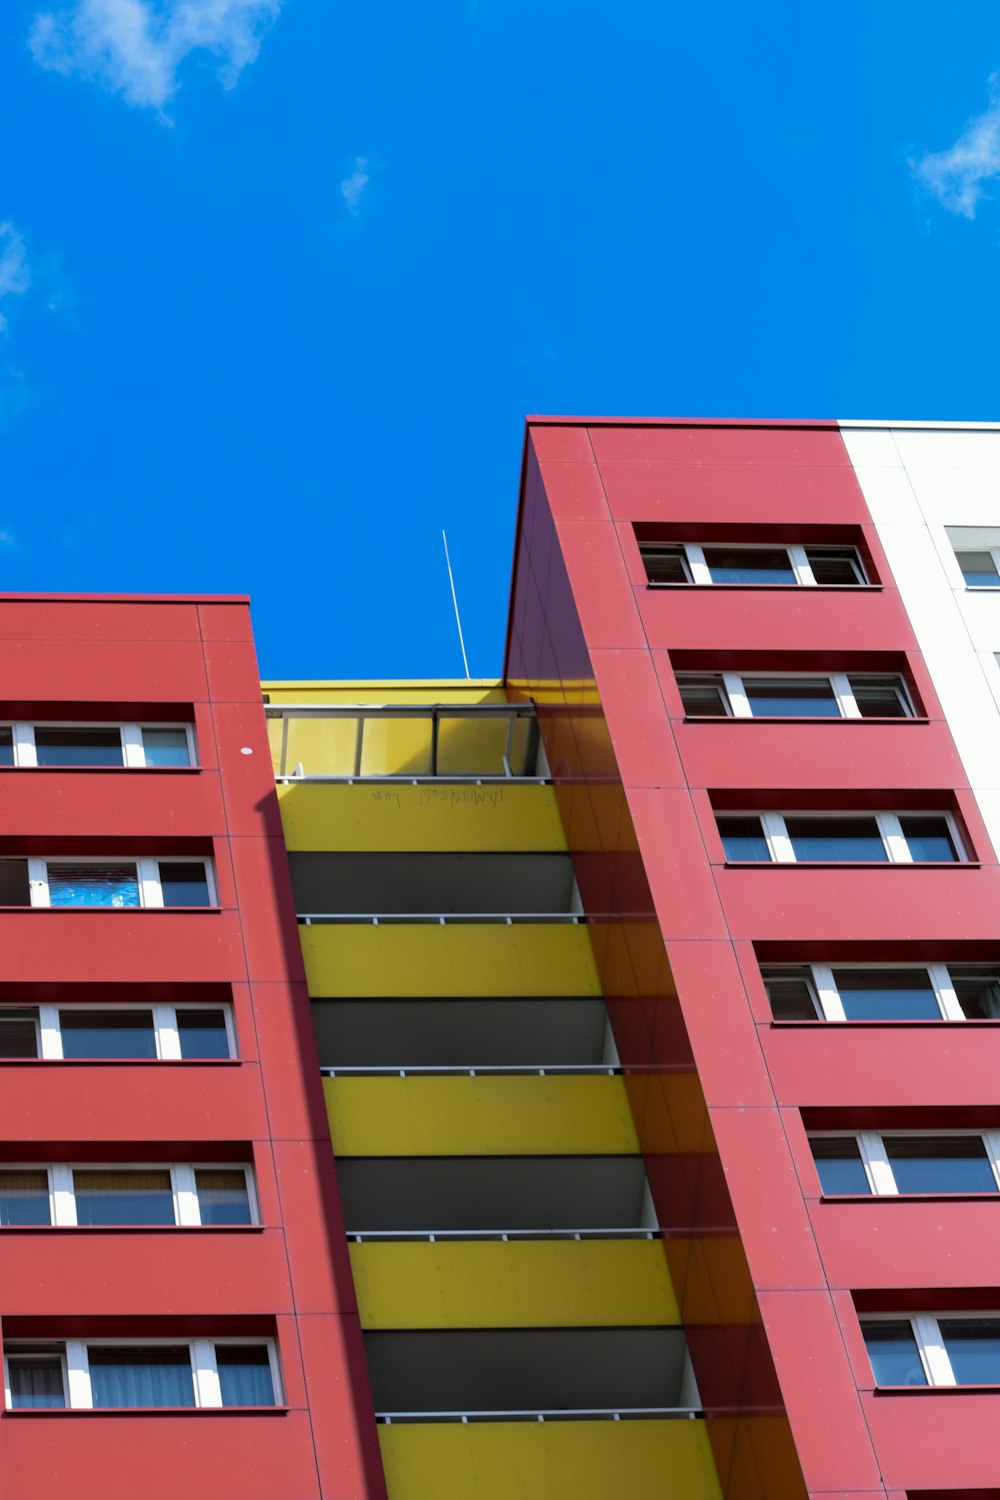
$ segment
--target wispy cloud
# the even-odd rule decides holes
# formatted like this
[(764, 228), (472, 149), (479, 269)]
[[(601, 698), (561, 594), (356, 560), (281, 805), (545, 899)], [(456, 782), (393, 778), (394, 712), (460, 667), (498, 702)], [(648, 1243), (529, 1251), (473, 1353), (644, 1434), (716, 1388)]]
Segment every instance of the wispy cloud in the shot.
[(990, 106), (984, 113), (972, 119), (964, 132), (951, 148), (927, 155), (912, 164), (919, 178), (947, 210), (974, 220), (977, 203), (986, 196), (983, 183), (1000, 175), (1000, 75), (995, 74), (990, 77)]
[[(0, 303), (7, 297), (23, 295), (31, 286), (31, 270), (24, 238), (9, 220), (0, 223)], [(0, 333), (7, 328), (7, 318), (0, 308)]]
[(100, 83), (123, 96), (130, 105), (163, 111), (178, 89), (178, 69), (192, 53), (205, 52), (214, 57), (223, 86), (232, 89), (244, 68), (256, 59), (264, 31), (277, 17), (283, 0), (162, 0), (76, 0), (66, 8), (36, 15), (27, 40), (33, 57), (41, 66), (66, 75), (77, 74)]
[(339, 190), (349, 212), (354, 218), (360, 214), (362, 196), (370, 180), (369, 162), (367, 158), (359, 156), (354, 159), (353, 171), (339, 183)]

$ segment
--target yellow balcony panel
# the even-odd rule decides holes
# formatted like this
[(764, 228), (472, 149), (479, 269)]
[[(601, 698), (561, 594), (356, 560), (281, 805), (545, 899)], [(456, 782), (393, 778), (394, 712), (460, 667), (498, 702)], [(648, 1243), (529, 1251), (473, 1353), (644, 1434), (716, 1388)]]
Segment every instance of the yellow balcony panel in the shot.
[(425, 1424), (395, 1423), (378, 1427), (389, 1500), (542, 1500), (717, 1500), (722, 1497), (705, 1424), (702, 1420), (648, 1420), (490, 1422)]
[(272, 706), (298, 705), (343, 707), (358, 704), (370, 707), (406, 705), (410, 704), (468, 706), (484, 703), (504, 704), (509, 701), (502, 682), (497, 679), (463, 679), (424, 679), (352, 680), (334, 681), (310, 680), (264, 681), (262, 687)]
[(346, 1156), (425, 1156), (631, 1154), (639, 1149), (626, 1091), (620, 1076), (606, 1075), (353, 1077), (324, 1078), (324, 1089), (334, 1152)]
[(661, 1240), (554, 1239), (536, 1240), (362, 1242), (349, 1246), (362, 1326), (366, 1329), (564, 1327), (678, 1324), (680, 1319)]
[(301, 925), (299, 929), (310, 993), (314, 998), (423, 997), (595, 996), (602, 994), (586, 924), (567, 923), (416, 923), (350, 923)]
[(280, 784), (278, 793), (286, 844), (290, 850), (306, 852), (563, 852), (567, 845), (553, 787), (512, 780), (508, 784), (490, 783), (479, 786), (452, 782), (412, 784), (295, 782)]

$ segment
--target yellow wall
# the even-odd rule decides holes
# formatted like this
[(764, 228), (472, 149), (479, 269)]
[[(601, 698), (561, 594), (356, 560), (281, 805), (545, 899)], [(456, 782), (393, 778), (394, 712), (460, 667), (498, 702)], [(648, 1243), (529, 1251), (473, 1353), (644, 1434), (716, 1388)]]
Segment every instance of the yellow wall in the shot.
[(643, 1326), (677, 1324), (680, 1320), (660, 1237), (650, 1240), (536, 1240), (367, 1242), (351, 1244), (350, 1253), (362, 1327), (368, 1329), (504, 1327)]
[(488, 1076), (347, 1077), (323, 1078), (334, 1153), (347, 1156), (608, 1154), (638, 1152), (638, 1144), (628, 1099), (620, 1076)]
[(391, 1500), (722, 1500), (704, 1421), (609, 1420), (379, 1425), (378, 1432)]
[(314, 998), (383, 997), (597, 996), (601, 991), (588, 932), (585, 924), (501, 923), (315, 924), (299, 927), (310, 995)]

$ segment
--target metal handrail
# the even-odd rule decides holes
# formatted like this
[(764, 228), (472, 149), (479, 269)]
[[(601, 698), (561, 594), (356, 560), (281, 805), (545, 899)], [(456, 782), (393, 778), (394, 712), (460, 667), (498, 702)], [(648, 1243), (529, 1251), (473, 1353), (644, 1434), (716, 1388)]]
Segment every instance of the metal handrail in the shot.
[(385, 1424), (412, 1422), (460, 1422), (509, 1420), (537, 1422), (590, 1419), (609, 1420), (638, 1419), (696, 1420), (704, 1417), (704, 1408), (700, 1407), (639, 1407), (540, 1409), (530, 1410), (509, 1409), (454, 1411), (376, 1412), (376, 1421)]
[(581, 1064), (433, 1065), (401, 1066), (383, 1065), (325, 1066), (320, 1069), (322, 1076), (333, 1077), (342, 1075), (355, 1076), (450, 1076), (511, 1075), (544, 1076), (549, 1074), (588, 1075), (606, 1075), (613, 1076), (622, 1072), (620, 1067), (604, 1063), (594, 1064)]
[(515, 923), (546, 924), (578, 924), (585, 920), (583, 913), (561, 912), (500, 913), (469, 912), (444, 914), (426, 913), (297, 913), (298, 923), (308, 926), (328, 924), (435, 924), (439, 925), (479, 923), (511, 925)]
[(351, 785), (358, 783), (366, 786), (384, 784), (392, 785), (477, 786), (505, 785), (515, 779), (519, 785), (553, 785), (553, 778), (528, 775), (473, 773), (465, 775), (450, 773), (438, 775), (413, 775), (409, 773), (387, 773), (355, 775), (340, 775), (294, 771), (287, 774), (276, 774), (275, 781), (279, 784), (320, 783)]
[(471, 1240), (504, 1242), (543, 1239), (593, 1240), (614, 1239), (654, 1240), (660, 1236), (657, 1229), (636, 1227), (626, 1228), (607, 1228), (508, 1229), (400, 1230), (348, 1231), (348, 1239), (359, 1244), (371, 1241), (413, 1241), (433, 1243), (440, 1241), (466, 1241)]

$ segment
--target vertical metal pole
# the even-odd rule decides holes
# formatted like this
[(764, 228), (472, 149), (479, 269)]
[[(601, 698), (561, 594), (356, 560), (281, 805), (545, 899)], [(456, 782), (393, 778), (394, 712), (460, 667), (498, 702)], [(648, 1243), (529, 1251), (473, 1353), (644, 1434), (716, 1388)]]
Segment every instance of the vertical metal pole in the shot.
[(288, 740), (289, 720), (287, 712), (282, 715), (282, 729), (280, 763), (280, 775), (284, 776), (286, 772), (287, 750)]

